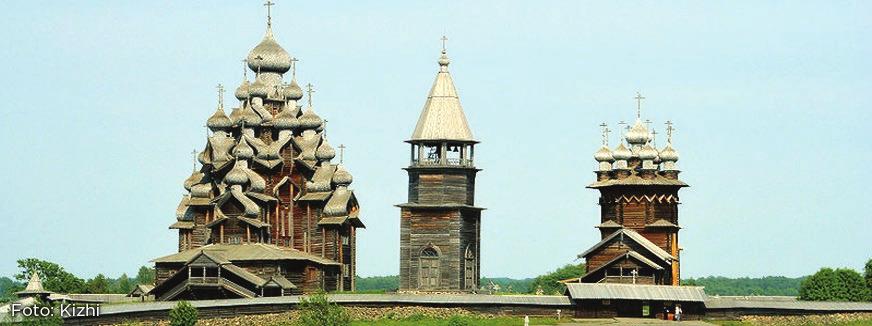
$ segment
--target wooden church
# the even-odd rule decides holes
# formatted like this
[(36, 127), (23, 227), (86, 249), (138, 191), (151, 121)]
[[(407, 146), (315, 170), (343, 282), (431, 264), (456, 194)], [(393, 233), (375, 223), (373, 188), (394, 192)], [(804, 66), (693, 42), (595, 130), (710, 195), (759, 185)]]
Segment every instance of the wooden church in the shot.
[(399, 292), (472, 292), (478, 289), (480, 276), (480, 220), (482, 208), (474, 206), (475, 176), (480, 170), (474, 166), (474, 147), (478, 143), (473, 137), (448, 68), (450, 61), (445, 50), (443, 36), (443, 50), (438, 61), (439, 69), (410, 140), (410, 165), (405, 169), (408, 174), (408, 201), (398, 205), (401, 209)]
[(599, 229), (601, 241), (579, 255), (586, 263), (586, 274), (569, 282), (598, 283), (616, 283), (670, 285), (680, 285), (680, 251), (678, 234), (680, 229), (678, 219), (679, 189), (689, 186), (678, 179), (679, 171), (677, 166), (678, 154), (672, 144), (672, 122), (666, 122), (667, 138), (665, 146), (659, 150), (655, 147), (654, 133), (649, 131), (648, 121), (643, 121), (640, 116), (642, 96), (637, 94), (637, 117), (633, 126), (627, 126), (623, 139), (614, 150), (608, 147), (608, 126), (603, 124), (602, 147), (593, 155), (598, 164), (597, 180), (587, 187), (599, 191), (600, 219)]
[[(218, 108), (206, 123), (211, 132), (197, 158), (201, 164), (184, 183), (187, 194), (183, 196), (176, 212), (176, 221), (169, 227), (178, 233), (178, 253), (155, 259), (156, 283), (151, 293), (159, 300), (200, 299), (276, 296), (323, 291), (349, 291), (355, 289), (356, 229), (364, 227), (359, 217), (359, 204), (350, 186), (353, 177), (343, 166), (332, 162), (337, 153), (326, 139), (326, 122), (316, 114), (312, 105), (312, 90), (309, 84), (308, 104), (304, 108), (300, 103), (304, 93), (296, 80), (294, 70), (296, 61), (275, 41), (268, 12), (266, 36), (248, 53), (246, 76), (234, 93), (240, 104), (226, 115), (220, 94)], [(247, 68), (256, 73), (253, 82), (247, 79)], [(285, 82), (284, 74), (291, 71), (290, 82)]]

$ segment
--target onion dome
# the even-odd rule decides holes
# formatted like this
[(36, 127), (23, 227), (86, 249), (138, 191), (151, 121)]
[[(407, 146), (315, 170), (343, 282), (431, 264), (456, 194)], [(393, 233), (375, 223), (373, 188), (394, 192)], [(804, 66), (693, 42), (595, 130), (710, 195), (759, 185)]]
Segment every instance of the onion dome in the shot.
[(639, 119), (637, 119), (633, 127), (627, 132), (625, 136), (628, 143), (635, 145), (641, 145), (646, 143), (650, 140), (650, 135), (644, 123)]
[(273, 126), (278, 129), (290, 129), (299, 128), (300, 124), (299, 120), (295, 116), (292, 109), (287, 105), (282, 111), (277, 114), (273, 120)]
[(184, 182), (184, 188), (189, 191), (190, 191), (193, 186), (198, 183), (204, 177), (204, 173), (195, 170), (192, 173)]
[(270, 86), (261, 78), (256, 78), (254, 82), (250, 85), (249, 89), (249, 93), (251, 97), (255, 97), (266, 98), (270, 91)]
[(208, 184), (197, 184), (192, 186), (191, 192), (191, 196), (197, 198), (209, 198), (212, 190), (212, 188), (211, 184), (206, 183)]
[(229, 117), (227, 117), (223, 109), (219, 107), (211, 117), (207, 121), (207, 125), (211, 130), (224, 129), (229, 128), (234, 124)]
[(245, 126), (259, 126), (263, 121), (261, 117), (254, 111), (250, 105), (243, 108), (240, 113), (240, 121), (245, 123)]
[(233, 108), (229, 117), (232, 123), (235, 124), (239, 123), (241, 120), (241, 116), (242, 108), (240, 107), (236, 107), (238, 108)]
[(312, 107), (310, 105), (299, 118), (300, 126), (304, 129), (316, 129), (322, 126), (322, 119), (314, 112)]
[(353, 180), (352, 176), (341, 164), (337, 166), (337, 170), (334, 173), (332, 179), (332, 183), (336, 185), (343, 186), (347, 186), (351, 184)]
[(268, 27), (265, 37), (259, 44), (250, 51), (247, 58), (248, 67), (254, 71), (259, 72), (271, 72), (283, 74), (291, 69), (291, 59), (289, 54), (273, 38), (271, 27)]
[(257, 173), (249, 169), (245, 169), (251, 183), (249, 191), (261, 192), (265, 189), (266, 185), (265, 179)]
[(245, 170), (241, 165), (241, 161), (237, 161), (234, 167), (225, 175), (224, 180), (226, 184), (233, 185), (243, 185), (249, 181), (248, 175)]
[(242, 137), (236, 146), (232, 150), (233, 155), (240, 159), (251, 159), (254, 155), (254, 151), (252, 147), (248, 143), (244, 137)]
[(334, 149), (330, 146), (326, 138), (322, 140), (320, 145), (317, 149), (315, 154), (317, 159), (325, 161), (330, 161), (335, 157), (336, 153)]
[(603, 145), (594, 155), (595, 160), (599, 162), (612, 162), (615, 160), (612, 154), (612, 153), (607, 146)]
[(662, 162), (676, 162), (679, 160), (679, 156), (677, 151), (672, 147), (671, 143), (667, 143), (666, 147), (662, 150), (660, 151), (659, 156)]
[(303, 94), (302, 89), (298, 84), (295, 79), (292, 79), (291, 83), (284, 88), (283, 93), (286, 100), (293, 100), (297, 101), (303, 98)]
[(638, 153), (641, 160), (653, 160), (657, 157), (658, 153), (656, 149), (655, 149), (649, 144), (645, 144)]
[(632, 152), (622, 143), (620, 143), (613, 152), (613, 158), (618, 161), (624, 160), (628, 160), (632, 155)]
[(441, 53), (441, 55), (438, 61), (438, 63), (439, 65), (444, 67), (449, 65), (450, 64), (450, 60), (448, 58), (446, 50), (443, 49)]
[(239, 101), (243, 101), (249, 98), (250, 97), (249, 93), (250, 85), (249, 81), (246, 78), (236, 90), (235, 92), (235, 96)]

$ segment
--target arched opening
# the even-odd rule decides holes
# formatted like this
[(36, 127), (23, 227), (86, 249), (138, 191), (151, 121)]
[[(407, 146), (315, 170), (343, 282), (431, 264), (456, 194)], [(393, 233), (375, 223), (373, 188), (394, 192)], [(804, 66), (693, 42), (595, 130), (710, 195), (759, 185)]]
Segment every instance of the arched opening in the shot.
[(434, 247), (427, 247), (421, 251), (420, 257), (419, 272), (420, 277), (419, 288), (422, 289), (434, 289), (438, 288), (440, 279), (439, 260), (439, 253)]
[(476, 275), (476, 260), (475, 254), (471, 246), (468, 246), (465, 253), (464, 266), (464, 277), (465, 289), (470, 290), (474, 290), (477, 288)]

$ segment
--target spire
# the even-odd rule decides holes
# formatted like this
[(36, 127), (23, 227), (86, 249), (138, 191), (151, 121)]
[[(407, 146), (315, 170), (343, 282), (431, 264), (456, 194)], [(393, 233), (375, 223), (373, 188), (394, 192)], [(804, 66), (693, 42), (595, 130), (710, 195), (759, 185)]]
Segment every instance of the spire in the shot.
[(445, 140), (474, 141), (473, 137), (466, 118), (451, 76), (447, 69), (449, 62), (444, 46), (447, 37), (442, 36), (443, 50), (438, 62), (440, 67), (435, 80), (429, 93), (412, 136), (412, 140)]

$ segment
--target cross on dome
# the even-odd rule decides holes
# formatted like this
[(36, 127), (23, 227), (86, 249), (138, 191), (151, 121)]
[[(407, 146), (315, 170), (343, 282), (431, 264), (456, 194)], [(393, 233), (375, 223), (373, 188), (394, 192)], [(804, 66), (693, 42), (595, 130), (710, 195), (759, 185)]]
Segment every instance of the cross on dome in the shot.
[(267, 0), (265, 4), (263, 5), (267, 7), (267, 23), (268, 27), (271, 27), (271, 6), (275, 5), (275, 3), (270, 1), (271, 0)]
[(646, 98), (641, 95), (640, 92), (637, 91), (636, 97), (635, 98), (637, 102), (637, 118), (640, 119), (641, 117), (641, 101)]

